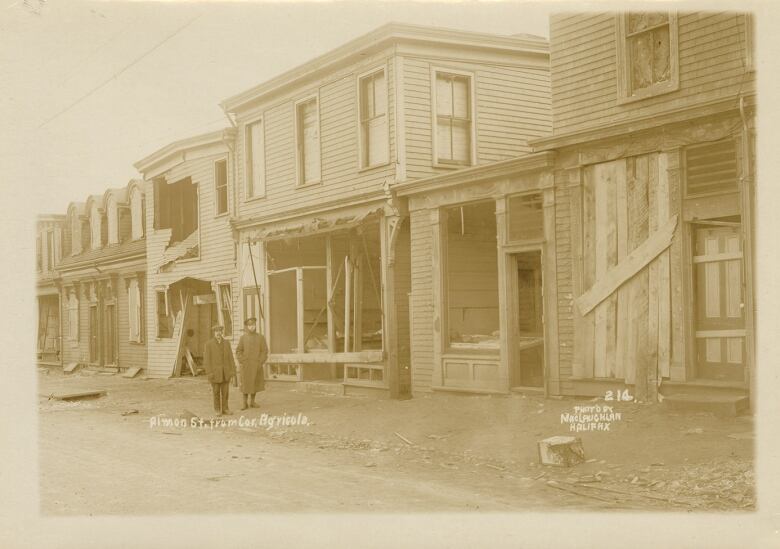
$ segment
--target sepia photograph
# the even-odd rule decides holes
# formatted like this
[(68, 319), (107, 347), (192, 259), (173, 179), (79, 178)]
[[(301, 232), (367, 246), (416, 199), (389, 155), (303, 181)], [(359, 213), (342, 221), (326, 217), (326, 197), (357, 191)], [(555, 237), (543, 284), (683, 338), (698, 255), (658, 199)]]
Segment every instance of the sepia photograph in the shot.
[[(757, 398), (778, 378), (757, 337), (760, 279), (774, 276), (767, 233), (757, 238), (757, 210), (770, 204), (759, 163), (759, 118), (774, 107), (757, 85), (774, 71), (776, 51), (761, 48), (757, 31), (773, 32), (770, 3), (693, 5), (660, 2), (595, 4), (498, 2), (178, 2), (8, 0), (0, 16), (3, 201), (13, 211), (4, 258), (10, 304), (24, 316), (6, 318), (8, 335), (25, 326), (26, 339), (6, 339), (13, 352), (23, 427), (9, 411), (4, 446), (31, 469), (17, 490), (30, 498), (24, 522), (3, 522), (4, 547), (197, 547), (219, 543), (219, 517), (262, 526), (259, 538), (226, 526), (225, 546), (410, 546), (651, 547), (779, 547), (779, 519), (758, 498), (777, 482), (758, 474), (759, 448), (772, 441), (777, 404)], [(612, 518), (612, 539), (566, 538), (567, 526)], [(667, 520), (699, 532), (654, 545), (623, 521), (640, 520), (646, 536), (672, 536)], [(545, 532), (502, 537), (488, 521), (513, 518)], [(90, 525), (125, 532), (101, 543)], [(295, 534), (282, 538), (269, 518), (278, 515)], [(179, 521), (185, 538), (161, 530), (166, 520)], [(474, 518), (484, 534), (457, 534)], [(403, 515), (415, 520), (413, 529), (399, 528)]]

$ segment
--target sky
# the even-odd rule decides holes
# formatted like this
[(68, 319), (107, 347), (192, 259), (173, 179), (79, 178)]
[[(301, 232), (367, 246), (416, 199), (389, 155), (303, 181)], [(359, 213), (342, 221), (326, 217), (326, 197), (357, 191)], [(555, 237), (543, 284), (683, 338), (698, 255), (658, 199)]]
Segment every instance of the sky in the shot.
[(164, 3), (3, 0), (0, 15), (0, 168), (4, 192), (30, 204), (36, 213), (65, 213), (70, 201), (83, 201), (91, 194), (101, 194), (108, 188), (122, 186), (138, 175), (132, 164), (172, 141), (229, 125), (218, 102), (260, 83), (391, 21), (502, 34), (527, 33), (548, 36), (548, 5), (513, 2), (469, 3), (430, 3), (370, 2), (346, 3), (168, 2)]

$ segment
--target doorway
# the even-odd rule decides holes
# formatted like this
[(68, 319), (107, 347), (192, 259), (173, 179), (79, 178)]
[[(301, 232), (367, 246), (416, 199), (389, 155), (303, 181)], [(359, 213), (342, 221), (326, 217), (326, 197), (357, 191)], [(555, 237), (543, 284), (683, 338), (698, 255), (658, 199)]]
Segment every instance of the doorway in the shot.
[(115, 365), (117, 361), (116, 344), (116, 323), (115, 304), (110, 304), (105, 306), (103, 328), (103, 346), (105, 350), (104, 363), (108, 365)]
[(514, 336), (510, 341), (512, 352), (510, 375), (511, 387), (521, 387), (542, 388), (544, 384), (544, 344), (542, 259), (540, 249), (513, 254), (515, 292), (514, 307)]
[(99, 362), (99, 326), (98, 309), (97, 305), (91, 305), (89, 308), (89, 362), (95, 364)]
[(696, 361), (696, 378), (730, 382), (743, 382), (745, 378), (745, 310), (742, 242), (739, 217), (698, 222), (694, 232), (694, 278)]

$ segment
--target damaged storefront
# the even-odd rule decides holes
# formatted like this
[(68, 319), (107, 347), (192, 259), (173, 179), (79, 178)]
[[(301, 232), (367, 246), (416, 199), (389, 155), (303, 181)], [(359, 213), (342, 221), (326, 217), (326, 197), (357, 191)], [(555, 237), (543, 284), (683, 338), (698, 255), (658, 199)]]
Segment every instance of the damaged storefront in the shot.
[(397, 195), (407, 197), (411, 220), (412, 282), (411, 300), (413, 388), (415, 392), (432, 391), (507, 392), (511, 389), (545, 392), (557, 390), (557, 354), (555, 350), (556, 321), (552, 297), (555, 293), (554, 230), (554, 212), (551, 165), (553, 155), (539, 154), (396, 186)]
[[(386, 216), (382, 204), (370, 204), (293, 220), (240, 228), (241, 253), (242, 315), (244, 319), (253, 316), (260, 318), (270, 351), (266, 366), (266, 379), (285, 381), (319, 381), (343, 384), (345, 393), (368, 390), (408, 392), (408, 358), (398, 356), (398, 332), (402, 331), (401, 340), (408, 340), (408, 315), (398, 316), (391, 289), (408, 279), (408, 268), (402, 271), (398, 280), (392, 276), (388, 250), (401, 227), (400, 217)], [(398, 293), (407, 304), (407, 290)], [(400, 353), (408, 355), (408, 343)]]

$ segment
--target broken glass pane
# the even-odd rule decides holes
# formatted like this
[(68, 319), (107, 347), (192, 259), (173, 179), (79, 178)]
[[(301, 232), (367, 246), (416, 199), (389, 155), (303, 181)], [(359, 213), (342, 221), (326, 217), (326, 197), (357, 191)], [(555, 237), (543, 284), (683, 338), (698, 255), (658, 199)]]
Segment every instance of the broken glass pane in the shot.
[(645, 33), (631, 38), (629, 42), (630, 47), (631, 69), (631, 88), (634, 90), (645, 88), (652, 84), (652, 37), (650, 33)]

